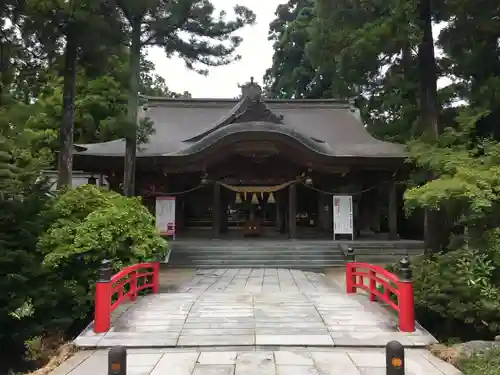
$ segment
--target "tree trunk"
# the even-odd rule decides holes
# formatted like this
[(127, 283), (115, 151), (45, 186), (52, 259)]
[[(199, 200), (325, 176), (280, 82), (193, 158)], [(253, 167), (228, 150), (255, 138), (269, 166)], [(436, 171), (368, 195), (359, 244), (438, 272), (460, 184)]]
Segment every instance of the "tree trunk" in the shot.
[[(402, 57), (401, 61), (403, 73), (405, 81), (413, 83), (417, 82), (416, 81), (415, 76), (415, 72), (410, 43), (407, 41), (402, 45), (401, 52)], [(404, 97), (410, 104), (412, 108), (418, 108), (418, 93), (413, 86), (409, 90), (404, 91)], [(418, 129), (419, 125), (417, 119), (413, 111), (410, 120), (412, 122), (411, 133), (410, 132), (411, 137), (416, 137), (419, 133)]]
[(124, 165), (123, 195), (128, 196), (133, 196), (135, 192), (135, 168), (136, 160), (138, 115), (139, 97), (140, 72), (141, 32), (141, 22), (137, 20), (131, 21), (132, 27), (132, 32), (129, 67), (129, 95), (127, 113), (127, 119), (131, 128), (130, 132), (127, 131), (126, 138), (126, 145)]
[[(434, 43), (432, 31), (432, 17), (431, 0), (420, 0), (420, 22), (422, 34), (422, 39), (418, 51), (420, 90), (421, 125), (423, 130), (432, 134), (436, 139), (441, 134), (442, 130), (439, 123), (439, 106), (437, 92), (437, 84), (436, 63), (434, 49)], [(426, 251), (437, 252), (448, 245), (448, 231), (445, 223), (446, 219), (445, 214), (439, 211), (425, 210), (424, 229), (425, 245)]]
[(432, 29), (431, 0), (420, 0), (420, 21), (422, 33), (422, 40), (419, 46), (418, 53), (419, 67), (421, 90), (421, 119), (425, 129), (431, 130), (433, 135), (437, 138), (442, 131), (439, 125), (438, 117), (439, 115), (439, 106), (437, 92), (437, 84), (436, 63), (434, 49), (434, 43)]
[(57, 185), (59, 189), (67, 186), (71, 187), (72, 179), (73, 153), (74, 124), (75, 112), (74, 106), (76, 91), (76, 74), (77, 52), (77, 45), (75, 40), (69, 33), (67, 36), (65, 51), (64, 55), (65, 61), (63, 77), (63, 110), (59, 137), (60, 145), (58, 171), (58, 183)]

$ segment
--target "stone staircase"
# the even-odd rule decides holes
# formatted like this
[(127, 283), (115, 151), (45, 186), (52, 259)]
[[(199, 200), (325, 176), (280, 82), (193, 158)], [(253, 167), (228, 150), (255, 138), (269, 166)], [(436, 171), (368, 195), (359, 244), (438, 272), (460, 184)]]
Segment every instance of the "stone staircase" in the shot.
[(346, 261), (343, 250), (346, 244), (356, 250), (356, 261), (378, 262), (382, 263), (395, 261), (404, 255), (412, 255), (421, 253), (423, 246), (419, 243), (412, 243), (397, 241), (378, 241), (374, 242), (360, 241), (297, 240), (210, 240), (184, 240), (170, 241), (169, 245), (172, 251), (168, 265), (177, 268), (282, 268), (312, 270), (320, 270), (325, 268), (343, 266)]
[(357, 262), (376, 263), (392, 263), (398, 261), (401, 257), (406, 256), (412, 257), (424, 253), (424, 245), (423, 241), (405, 240), (399, 240), (397, 241), (365, 241), (343, 242), (343, 247), (347, 246), (353, 248), (355, 251), (355, 258)]
[(326, 267), (340, 266), (344, 264), (344, 256), (338, 245), (331, 242), (315, 241), (290, 241), (242, 240), (234, 241), (212, 240), (204, 241), (170, 241), (172, 252), (169, 264), (174, 267), (207, 268), (280, 268), (303, 269), (320, 269)]

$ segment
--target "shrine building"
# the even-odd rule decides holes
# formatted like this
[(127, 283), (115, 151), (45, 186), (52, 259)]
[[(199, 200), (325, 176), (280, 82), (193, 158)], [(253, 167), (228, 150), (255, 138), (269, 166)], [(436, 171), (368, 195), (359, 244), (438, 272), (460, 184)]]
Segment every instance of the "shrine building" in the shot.
[[(135, 194), (144, 197), (144, 202), (154, 214), (156, 202), (163, 197), (175, 197), (175, 239), (234, 239), (251, 237), (264, 239), (381, 240), (399, 240), (398, 224), (402, 219), (401, 190), (397, 182), (407, 177), (406, 154), (402, 145), (377, 140), (368, 132), (361, 119), (359, 110), (347, 101), (324, 99), (275, 100), (265, 98), (260, 87), (252, 80), (242, 87), (240, 99), (208, 99), (143, 97), (144, 103), (140, 109), (140, 118), (151, 120), (155, 129), (148, 142), (137, 147)], [(125, 149), (124, 139), (101, 143), (76, 145), (73, 169), (107, 177), (111, 189), (121, 191)]]

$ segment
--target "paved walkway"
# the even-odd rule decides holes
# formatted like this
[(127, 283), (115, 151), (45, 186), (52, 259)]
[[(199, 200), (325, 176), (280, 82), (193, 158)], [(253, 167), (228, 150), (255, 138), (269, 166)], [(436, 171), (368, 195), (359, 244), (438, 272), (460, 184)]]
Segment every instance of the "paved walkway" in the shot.
[[(146, 349), (129, 349), (127, 375), (291, 375), (386, 375), (384, 349), (373, 348), (369, 349), (347, 348), (318, 349), (290, 348), (283, 350), (259, 351), (252, 350), (226, 351), (222, 348), (210, 348), (209, 351)], [(102, 349), (97, 351), (88, 351), (78, 352), (50, 375), (107, 375), (107, 350)], [(438, 359), (423, 349), (407, 349), (405, 354), (406, 368), (406, 375), (460, 375), (459, 371), (452, 366)]]
[(87, 349), (78, 352), (50, 375), (82, 375), (107, 374), (107, 346), (124, 345), (128, 347), (127, 375), (385, 375), (385, 356), (383, 346), (390, 340), (397, 339), (405, 345), (406, 375), (460, 375), (458, 370), (433, 356), (425, 349), (415, 347), (435, 341), (423, 328), (410, 335), (397, 332), (394, 316), (362, 296), (347, 296), (341, 288), (325, 275), (292, 270), (258, 269), (198, 271), (191, 276), (184, 274), (181, 281), (167, 288), (172, 292), (138, 299), (135, 303), (123, 306), (113, 315), (113, 327), (107, 334), (95, 335), (91, 326), (76, 340), (76, 344)]
[(412, 334), (397, 332), (395, 316), (376, 304), (371, 303), (363, 296), (347, 296), (344, 290), (323, 274), (295, 270), (273, 269), (218, 269), (197, 271), (192, 278), (182, 283), (175, 293), (167, 293), (139, 298), (134, 304), (125, 304), (115, 311), (111, 330), (103, 334), (94, 334), (92, 324), (74, 341), (76, 345), (83, 348), (102, 348), (119, 345), (135, 348), (211, 347), (276, 346), (311, 346), (318, 347), (351, 346), (380, 347), (392, 340), (397, 340), (407, 347), (422, 347), (436, 341), (433, 337), (420, 327)]

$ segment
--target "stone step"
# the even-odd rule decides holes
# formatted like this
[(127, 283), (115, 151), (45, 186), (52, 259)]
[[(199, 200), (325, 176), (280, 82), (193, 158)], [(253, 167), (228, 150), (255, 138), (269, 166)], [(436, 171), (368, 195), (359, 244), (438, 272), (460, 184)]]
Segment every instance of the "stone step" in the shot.
[(223, 259), (246, 260), (261, 260), (263, 261), (277, 259), (285, 259), (308, 260), (320, 259), (331, 260), (339, 260), (343, 261), (346, 259), (343, 255), (331, 254), (216, 254), (193, 254), (179, 254), (171, 253), (170, 259), (194, 260), (201, 259)]
[(308, 263), (301, 262), (283, 261), (270, 263), (268, 262), (228, 262), (230, 261), (223, 262), (207, 261), (205, 262), (197, 262), (196, 264), (182, 263), (181, 264), (169, 263), (169, 267), (182, 268), (212, 269), (217, 268), (271, 268), (290, 269), (313, 270), (321, 270), (325, 268), (336, 267), (343, 267), (345, 263), (337, 262), (306, 262)]
[(343, 256), (339, 256), (331, 255), (332, 256), (314, 255), (303, 254), (297, 255), (290, 254), (268, 255), (254, 256), (250, 255), (240, 254), (233, 254), (225, 256), (220, 256), (217, 254), (210, 256), (206, 256), (194, 254), (189, 255), (181, 254), (172, 254), (170, 259), (175, 259), (190, 260), (195, 261), (199, 259), (221, 259), (244, 260), (254, 260), (271, 261), (275, 259), (277, 260), (288, 259), (292, 259), (297, 261), (302, 260), (335, 260), (344, 261), (345, 258)]
[(346, 260), (342, 247), (348, 246), (355, 249), (356, 260), (361, 262), (388, 263), (396, 262), (399, 258), (405, 255), (416, 255), (422, 253), (422, 247), (421, 243), (414, 241), (388, 242), (384, 241), (365, 242), (359, 241), (332, 241), (284, 240), (280, 241), (270, 240), (249, 239), (236, 241), (220, 240), (208, 240), (204, 241), (192, 240), (170, 241), (171, 254), (169, 265), (175, 267), (190, 267), (215, 268), (219, 267), (246, 268), (252, 267), (259, 268), (271, 267), (309, 269), (319, 269), (328, 267), (345, 265)]
[(311, 248), (293, 249), (284, 248), (280, 249), (261, 248), (253, 249), (244, 249), (240, 248), (230, 249), (223, 249), (215, 248), (211, 249), (181, 248), (173, 247), (175, 248), (171, 248), (173, 254), (222, 254), (220, 255), (228, 254), (253, 254), (257, 255), (262, 254), (262, 255), (269, 254), (335, 254), (342, 255), (343, 253), (338, 249), (315, 249)]
[(258, 255), (274, 254), (278, 255), (283, 254), (299, 255), (303, 254), (334, 255), (344, 255), (339, 249), (314, 249), (310, 248), (296, 249), (290, 249), (286, 248), (278, 249), (261, 248), (247, 249), (220, 249), (216, 248), (208, 250), (204, 249), (196, 249), (190, 248), (188, 249), (172, 248), (172, 254), (194, 254), (211, 255), (215, 254), (226, 255), (238, 254), (251, 255)]

